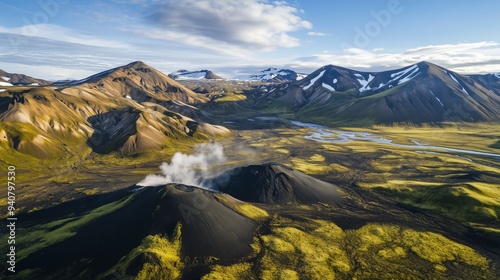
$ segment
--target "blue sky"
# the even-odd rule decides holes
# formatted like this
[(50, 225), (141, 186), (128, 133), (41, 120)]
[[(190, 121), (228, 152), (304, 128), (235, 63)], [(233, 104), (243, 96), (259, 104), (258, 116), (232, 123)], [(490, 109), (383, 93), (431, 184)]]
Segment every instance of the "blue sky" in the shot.
[(268, 67), (285, 67), (308, 73), (324, 65), (331, 64), (369, 71), (375, 71), (400, 67), (426, 60), (462, 73), (477, 73), (500, 72), (500, 32), (498, 32), (500, 1), (492, 0), (472, 1), (390, 0), (302, 0), (278, 1), (242, 0), (123, 0), (101, 1), (53, 0), (16, 1), (0, 0), (0, 69), (50, 79), (82, 78), (96, 72), (140, 60), (166, 73), (182, 69), (196, 70), (209, 69), (228, 78), (262, 70)]

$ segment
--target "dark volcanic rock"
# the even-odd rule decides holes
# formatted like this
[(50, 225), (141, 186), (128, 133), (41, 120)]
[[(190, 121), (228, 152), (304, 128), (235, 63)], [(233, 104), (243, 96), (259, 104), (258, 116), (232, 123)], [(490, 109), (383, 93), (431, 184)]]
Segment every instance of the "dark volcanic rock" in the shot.
[(316, 179), (301, 172), (297, 171), (276, 163), (270, 163), (262, 165), (252, 165), (231, 170), (226, 172), (209, 182), (213, 187), (238, 199), (249, 202), (265, 203), (270, 204), (285, 204), (291, 202), (296, 202), (310, 204), (319, 202), (334, 203), (341, 201), (342, 193), (338, 186)]

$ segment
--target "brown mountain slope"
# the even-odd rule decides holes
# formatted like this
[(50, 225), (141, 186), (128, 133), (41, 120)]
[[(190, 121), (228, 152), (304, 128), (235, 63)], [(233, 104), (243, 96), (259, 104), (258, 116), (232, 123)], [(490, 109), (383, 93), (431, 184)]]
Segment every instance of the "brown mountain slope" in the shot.
[(195, 93), (164, 74), (140, 61), (136, 61), (127, 65), (108, 70), (89, 77), (82, 80), (60, 83), (58, 85), (71, 87), (65, 90), (66, 92), (75, 90), (86, 89), (96, 90), (110, 95), (133, 99), (140, 102), (148, 101), (163, 102), (161, 101), (175, 100), (190, 104), (204, 103), (208, 100), (203, 96)]
[[(14, 156), (16, 152), (41, 157), (58, 157), (68, 153), (80, 153), (86, 145), (99, 154), (117, 151), (124, 153), (135, 153), (170, 146), (176, 141), (184, 141), (188, 139), (207, 139), (212, 136), (228, 133), (226, 128), (203, 123), (170, 110), (160, 104), (173, 104), (180, 108), (186, 107), (196, 111), (196, 108), (174, 98), (179, 98), (188, 102), (204, 102), (205, 100), (189, 90), (174, 83), (170, 85), (171, 79), (142, 63), (134, 63), (121, 68), (117, 68), (105, 74), (99, 74), (73, 86), (68, 84), (48, 87), (11, 87), (0, 95), (0, 146)], [(142, 102), (128, 98), (134, 91)], [(159, 92), (150, 91), (153, 82)], [(165, 91), (159, 90), (163, 86)]]

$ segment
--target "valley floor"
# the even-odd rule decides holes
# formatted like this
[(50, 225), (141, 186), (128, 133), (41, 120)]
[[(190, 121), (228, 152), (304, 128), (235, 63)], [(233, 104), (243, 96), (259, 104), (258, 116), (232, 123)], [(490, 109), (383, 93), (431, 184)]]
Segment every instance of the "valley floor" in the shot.
[[(274, 162), (280, 163), (325, 181), (346, 187), (359, 194), (370, 196), (371, 201), (379, 201), (369, 207), (383, 207), (385, 200), (408, 210), (436, 215), (441, 222), (446, 219), (463, 225), (475, 234), (476, 238), (483, 237), (491, 242), (492, 252), (485, 248), (479, 250), (500, 261), (500, 124), (445, 124), (441, 127), (375, 126), (367, 128), (350, 127), (330, 128), (309, 126), (273, 118), (250, 118), (223, 123), (234, 132), (226, 138), (217, 139), (224, 147), (227, 161), (212, 167), (215, 173), (224, 171), (236, 166)], [(160, 163), (169, 161), (174, 152), (191, 153), (192, 147), (188, 145), (138, 156), (92, 155), (67, 163), (42, 165), (35, 168), (18, 164), (18, 186), (17, 203), (19, 212), (31, 212), (87, 196), (114, 191), (133, 185), (150, 173), (158, 173)], [(347, 227), (363, 231), (374, 230), (363, 226), (365, 222), (360, 220), (359, 225), (351, 224)], [(3, 193), (0, 197), (0, 207), (6, 207), (8, 201)], [(467, 245), (478, 248), (478, 240)], [(340, 220), (336, 224), (345, 229), (346, 225)], [(341, 138), (350, 131), (354, 137)], [(456, 241), (464, 236), (448, 236)], [(0, 163), (5, 171), (8, 163)], [(395, 230), (389, 226), (380, 230)], [(372, 138), (368, 139), (363, 133), (369, 133)], [(294, 216), (293, 209), (287, 215)], [(267, 212), (272, 213), (274, 209), (268, 208)], [(387, 220), (375, 222), (391, 223)], [(409, 219), (406, 226), (412, 226)], [(433, 218), (425, 223), (433, 223)]]
[[(232, 136), (221, 139), (228, 161), (215, 167), (215, 172), (227, 170), (232, 167), (268, 162), (278, 162), (330, 182), (356, 185), (397, 199), (407, 204), (439, 212), (461, 221), (473, 223), (480, 226), (484, 221), (495, 227), (483, 226), (499, 232), (498, 217), (500, 210), (500, 129), (500, 124), (446, 123), (443, 127), (373, 126), (369, 128), (347, 127), (332, 129), (324, 128), (329, 135), (317, 139), (318, 129), (314, 127), (299, 126), (288, 123), (285, 127), (281, 119), (259, 117), (223, 123), (234, 131)], [(34, 166), (30, 164), (16, 166), (19, 180), (18, 203), (21, 212), (32, 211), (91, 194), (113, 191), (133, 184), (141, 180), (147, 174), (158, 173), (160, 163), (168, 161), (176, 151), (190, 153), (192, 146), (188, 144), (138, 156), (102, 155), (90, 155), (83, 159), (73, 159), (68, 162)], [(343, 138), (337, 131), (352, 132), (353, 138)], [(3, 193), (0, 197), (0, 206), (5, 206), (7, 201)], [(453, 209), (454, 200), (460, 200), (463, 206)], [(371, 138), (367, 140), (362, 133), (369, 133)], [(453, 151), (434, 148), (434, 146), (448, 148)], [(7, 163), (1, 162), (2, 168), (7, 169)], [(450, 203), (442, 203), (447, 201), (447, 197), (453, 198)]]

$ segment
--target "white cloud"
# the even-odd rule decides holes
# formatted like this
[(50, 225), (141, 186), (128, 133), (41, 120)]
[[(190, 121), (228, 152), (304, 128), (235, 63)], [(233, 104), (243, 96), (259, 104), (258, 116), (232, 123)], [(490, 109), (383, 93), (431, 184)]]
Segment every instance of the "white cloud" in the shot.
[(311, 32), (313, 31), (309, 32), (306, 34), (309, 36), (327, 36), (330, 34), (319, 32)]
[(97, 72), (93, 71), (80, 69), (70, 69), (62, 67), (46, 65), (30, 65), (18, 63), (12, 63), (2, 62), (2, 70), (12, 73), (19, 73), (28, 75), (37, 78), (41, 78), (54, 81), (58, 80), (71, 79), (80, 79), (94, 74)]
[(455, 53), (460, 52), (483, 48), (493, 46), (497, 46), (499, 43), (488, 41), (482, 41), (484, 42), (468, 43), (448, 44), (436, 45), (432, 45), (414, 48), (410, 49), (405, 52), (407, 54), (434, 54), (438, 53), (451, 52)]
[(316, 54), (306, 57), (301, 57), (294, 60), (290, 63), (290, 67), (298, 67), (312, 69), (320, 67), (329, 64), (333, 64), (346, 67), (372, 69), (392, 68), (405, 66), (423, 61), (428, 61), (461, 73), (481, 73), (496, 72), (500, 71), (500, 44), (495, 42), (485, 41), (485, 42), (432, 45), (414, 48), (401, 52), (385, 52), (379, 49), (375, 49), (371, 51), (357, 48), (348, 48), (343, 50), (343, 53), (339, 54), (324, 53)]
[(26, 25), (21, 27), (9, 28), (0, 26), (0, 32), (33, 37), (38, 37), (70, 43), (101, 47), (122, 48), (129, 47), (125, 43), (98, 38), (94, 36), (82, 34), (77, 31), (66, 28), (58, 25), (50, 24), (34, 24), (32, 25)]
[(249, 56), (251, 52), (244, 48), (237, 45), (234, 45), (223, 42), (219, 42), (213, 39), (207, 37), (196, 35), (192, 35), (184, 33), (174, 31), (170, 31), (158, 29), (145, 29), (133, 31), (134, 33), (154, 39), (181, 42), (188, 45), (195, 47), (207, 49), (221, 54), (244, 58)]
[[(270, 3), (257, 0), (242, 0), (238, 1), (226, 0), (172, 0), (159, 5), (153, 5), (152, 15), (148, 18), (156, 25), (169, 32), (184, 34), (197, 37), (200, 42), (202, 37), (216, 44), (233, 45), (255, 50), (271, 50), (282, 47), (286, 48), (295, 47), (300, 45), (299, 39), (287, 34), (296, 30), (312, 28), (312, 24), (301, 18), (299, 10), (283, 1)], [(187, 40), (186, 44), (194, 43)]]

